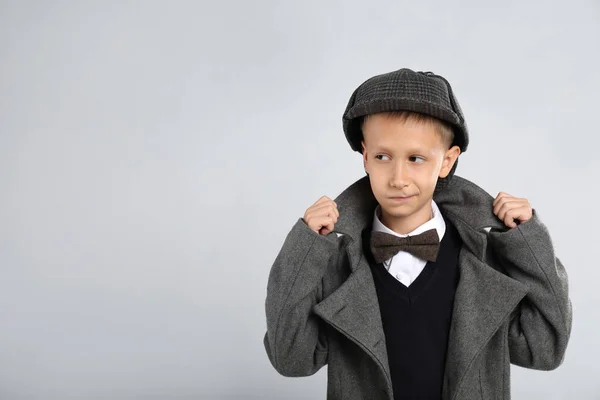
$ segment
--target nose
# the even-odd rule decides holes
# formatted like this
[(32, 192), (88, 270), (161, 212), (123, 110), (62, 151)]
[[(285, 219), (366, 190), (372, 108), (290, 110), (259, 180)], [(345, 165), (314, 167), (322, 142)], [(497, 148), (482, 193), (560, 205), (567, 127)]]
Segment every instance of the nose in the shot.
[(393, 168), (393, 173), (390, 180), (390, 186), (400, 188), (407, 186), (409, 183), (409, 179), (408, 168), (404, 163), (400, 162), (396, 162)]

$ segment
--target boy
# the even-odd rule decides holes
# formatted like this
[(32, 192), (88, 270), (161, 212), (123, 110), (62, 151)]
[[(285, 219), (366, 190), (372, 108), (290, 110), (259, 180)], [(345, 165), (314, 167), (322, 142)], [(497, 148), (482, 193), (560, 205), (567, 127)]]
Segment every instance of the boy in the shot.
[(328, 364), (327, 399), (431, 399), (458, 400), (510, 398), (510, 364), (541, 370), (555, 369), (562, 363), (571, 331), (572, 314), (565, 268), (555, 255), (549, 232), (527, 200), (501, 192), (495, 199), (477, 185), (454, 174), (460, 153), (467, 149), (469, 136), (463, 114), (448, 82), (440, 75), (403, 69), (369, 78), (353, 92), (343, 116), (344, 133), (352, 149), (361, 152), (367, 176), (355, 181), (333, 201), (325, 195), (311, 205), (291, 229), (271, 269), (268, 281), (266, 303), (267, 330), (263, 346), (274, 368), (284, 376), (308, 376)]

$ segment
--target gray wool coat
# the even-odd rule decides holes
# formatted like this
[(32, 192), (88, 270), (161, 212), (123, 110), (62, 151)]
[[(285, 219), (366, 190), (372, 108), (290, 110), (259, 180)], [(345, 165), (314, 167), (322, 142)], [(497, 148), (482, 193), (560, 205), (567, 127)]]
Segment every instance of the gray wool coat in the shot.
[[(562, 363), (571, 332), (572, 310), (568, 292), (568, 278), (561, 261), (556, 257), (549, 233), (534, 209), (532, 219), (508, 229), (493, 213), (493, 197), (475, 184), (459, 176), (453, 176), (450, 186), (433, 196), (441, 211), (456, 227), (463, 241), (459, 259), (459, 282), (456, 290), (447, 351), (442, 396), (443, 400), (510, 399), (510, 364), (541, 370), (553, 370)], [(366, 176), (347, 187), (335, 200), (340, 215), (332, 233), (320, 235), (312, 231), (300, 217), (288, 234), (270, 270), (265, 304), (267, 327), (264, 344), (268, 358), (275, 369), (285, 377), (311, 376), (327, 363), (327, 399), (354, 400), (393, 400), (393, 394), (385, 340), (377, 297), (371, 270), (362, 250), (361, 230), (371, 224), (376, 203)]]

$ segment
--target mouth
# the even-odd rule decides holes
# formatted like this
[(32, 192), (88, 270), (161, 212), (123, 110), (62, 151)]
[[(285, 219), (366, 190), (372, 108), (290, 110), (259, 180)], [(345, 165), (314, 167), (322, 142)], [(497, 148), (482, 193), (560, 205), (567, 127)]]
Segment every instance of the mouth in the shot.
[(404, 196), (392, 197), (389, 199), (396, 201), (406, 201), (411, 199), (416, 195), (413, 195), (409, 196)]

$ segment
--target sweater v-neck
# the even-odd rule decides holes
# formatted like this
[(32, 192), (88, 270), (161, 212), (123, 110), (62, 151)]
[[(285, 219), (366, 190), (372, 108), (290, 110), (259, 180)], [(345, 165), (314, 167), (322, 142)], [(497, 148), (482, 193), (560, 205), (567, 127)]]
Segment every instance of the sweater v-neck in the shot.
[(425, 293), (430, 285), (437, 278), (438, 270), (442, 267), (440, 261), (452, 256), (455, 250), (453, 245), (460, 241), (458, 234), (453, 226), (449, 226), (449, 221), (444, 217), (446, 225), (449, 228), (440, 243), (440, 249), (436, 261), (428, 261), (422, 271), (408, 287), (393, 276), (386, 268), (382, 262), (375, 263), (369, 247), (370, 236), (372, 231), (372, 226), (368, 226), (362, 231), (363, 243), (363, 250), (372, 269), (374, 279), (377, 279), (379, 286), (393, 295), (401, 298), (410, 304), (414, 303), (419, 297)]

